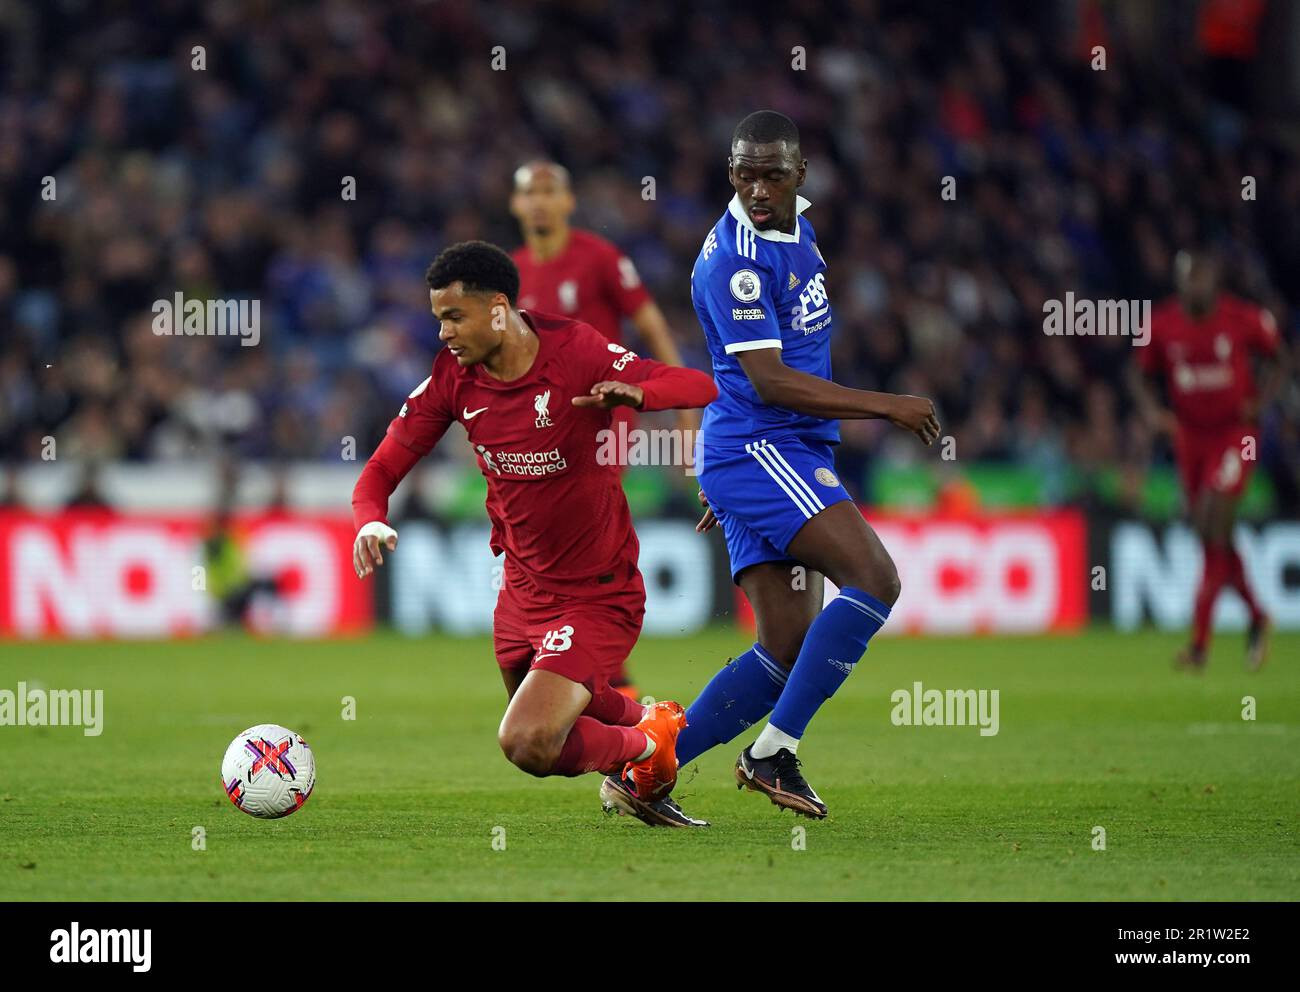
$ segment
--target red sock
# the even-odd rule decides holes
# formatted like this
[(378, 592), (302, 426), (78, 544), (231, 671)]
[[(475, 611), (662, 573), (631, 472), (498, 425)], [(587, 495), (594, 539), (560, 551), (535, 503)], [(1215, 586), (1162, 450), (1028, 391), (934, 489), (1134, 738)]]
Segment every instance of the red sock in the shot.
[(644, 708), (641, 704), (629, 698), (607, 684), (604, 689), (595, 694), (582, 715), (593, 718), (606, 725), (635, 726), (642, 718)]
[(1227, 564), (1226, 582), (1238, 592), (1250, 612), (1253, 623), (1259, 621), (1263, 616), (1263, 612), (1253, 594), (1246, 577), (1242, 560), (1234, 545), (1226, 548)]
[(1213, 609), (1219, 593), (1226, 581), (1229, 566), (1226, 549), (1221, 546), (1205, 544), (1204, 549), (1204, 567), (1202, 579), (1195, 600), (1193, 628), (1193, 646), (1198, 650), (1203, 650), (1208, 642)]
[(587, 716), (580, 716), (574, 724), (552, 769), (551, 775), (575, 776), (598, 770), (611, 771), (640, 756), (647, 748), (647, 735), (633, 727), (611, 726)]

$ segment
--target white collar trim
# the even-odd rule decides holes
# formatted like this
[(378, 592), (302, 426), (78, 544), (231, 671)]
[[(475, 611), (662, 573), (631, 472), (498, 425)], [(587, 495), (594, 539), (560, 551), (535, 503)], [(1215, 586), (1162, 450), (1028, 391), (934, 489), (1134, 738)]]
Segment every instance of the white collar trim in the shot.
[(812, 203), (801, 195), (796, 195), (796, 220), (794, 234), (773, 230), (761, 230), (755, 227), (742, 206), (737, 193), (728, 204), (728, 212), (741, 224), (761, 238), (771, 241), (794, 243), (799, 243), (801, 233), (799, 217)]

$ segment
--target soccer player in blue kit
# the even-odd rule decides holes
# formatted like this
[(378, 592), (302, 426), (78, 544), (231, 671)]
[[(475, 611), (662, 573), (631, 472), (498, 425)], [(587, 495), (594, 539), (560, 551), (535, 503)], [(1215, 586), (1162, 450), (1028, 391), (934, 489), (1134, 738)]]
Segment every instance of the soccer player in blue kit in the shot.
[[(933, 403), (922, 397), (857, 390), (832, 383), (830, 353), (833, 315), (815, 231), (802, 213), (810, 204), (796, 193), (807, 173), (795, 124), (779, 112), (759, 111), (741, 120), (732, 137), (727, 174), (736, 195), (705, 240), (692, 274), (692, 297), (710, 352), (720, 397), (705, 410), (696, 464), (705, 513), (698, 530), (721, 525), (733, 577), (755, 609), (758, 643), (719, 671), (689, 708), (676, 748), (680, 764), (731, 740), (770, 713), (769, 722), (736, 761), (737, 785), (766, 794), (775, 805), (815, 818), (826, 817), (827, 807), (802, 775), (796, 752), (811, 718), (846, 679), (886, 620), (901, 588), (894, 562), (837, 477), (833, 456), (840, 419), (886, 419), (932, 445), (940, 430)], [(839, 594), (823, 609), (823, 575), (839, 587)], [(806, 582), (795, 581), (801, 564)]]

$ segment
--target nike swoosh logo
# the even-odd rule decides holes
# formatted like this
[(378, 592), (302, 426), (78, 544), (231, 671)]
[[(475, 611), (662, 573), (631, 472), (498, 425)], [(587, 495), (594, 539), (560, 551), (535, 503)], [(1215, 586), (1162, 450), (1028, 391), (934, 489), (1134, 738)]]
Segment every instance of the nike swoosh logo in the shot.
[(467, 420), (471, 420), (488, 409), (486, 406), (471, 412), (467, 408), (463, 408), (463, 419)]
[(549, 657), (559, 656), (559, 652), (553, 652), (551, 653), (539, 654), (535, 656), (535, 662)]

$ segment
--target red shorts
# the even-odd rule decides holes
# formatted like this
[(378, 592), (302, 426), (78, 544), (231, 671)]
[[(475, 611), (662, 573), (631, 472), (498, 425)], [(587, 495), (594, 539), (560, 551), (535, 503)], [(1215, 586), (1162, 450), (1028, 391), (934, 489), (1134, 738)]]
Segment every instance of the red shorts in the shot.
[(601, 599), (584, 600), (560, 597), (512, 586), (507, 568), (507, 580), (500, 592), (494, 615), (494, 651), (501, 669), (527, 668), (550, 671), (581, 684), (594, 694), (606, 687), (611, 677), (618, 673), (639, 637), (644, 616), (645, 590), (639, 570)]
[(1255, 430), (1249, 427), (1236, 426), (1228, 429), (1180, 428), (1175, 446), (1176, 455), (1183, 486), (1190, 502), (1206, 489), (1227, 495), (1240, 496), (1256, 464), (1258, 439)]

